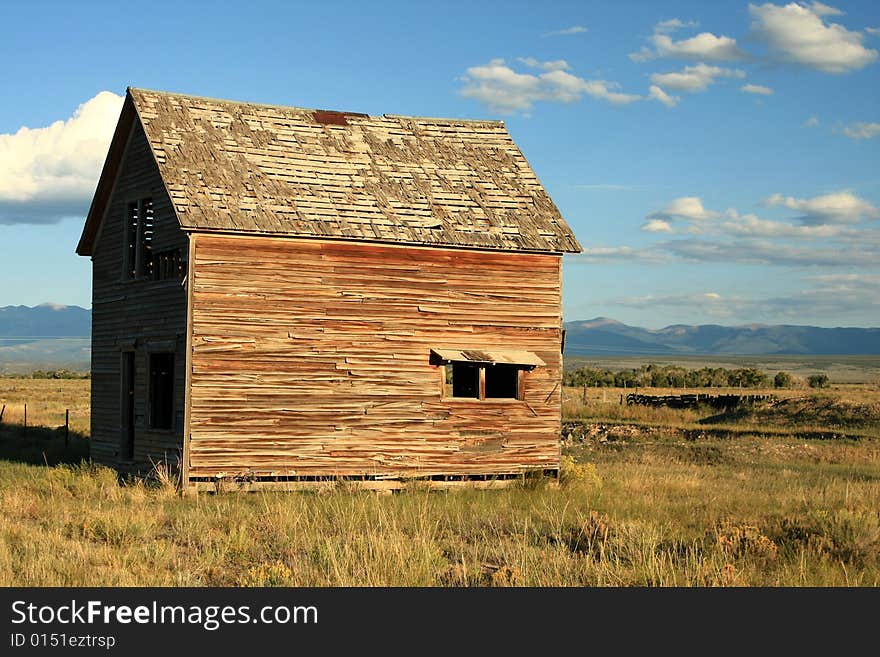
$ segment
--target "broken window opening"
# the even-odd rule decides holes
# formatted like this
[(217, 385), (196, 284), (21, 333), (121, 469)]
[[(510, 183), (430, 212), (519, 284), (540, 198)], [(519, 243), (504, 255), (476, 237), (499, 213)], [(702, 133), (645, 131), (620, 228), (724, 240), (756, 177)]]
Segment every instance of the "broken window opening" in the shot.
[(484, 397), (488, 399), (519, 399), (519, 385), (520, 367), (509, 364), (490, 364), (485, 367), (485, 393)]
[(151, 353), (149, 359), (149, 376), (150, 426), (154, 429), (168, 430), (173, 428), (174, 406), (174, 353)]
[(444, 397), (473, 399), (477, 400), (494, 399), (504, 399), (517, 400), (522, 399), (521, 378), (522, 366), (507, 364), (477, 364), (466, 362), (451, 361), (444, 365)]
[(483, 400), (525, 400), (526, 372), (545, 366), (545, 362), (533, 352), (522, 350), (492, 349), (459, 349), (439, 347), (430, 349), (430, 364), (440, 366), (442, 398), (461, 398)]
[(148, 197), (127, 203), (125, 227), (125, 242), (126, 246), (124, 256), (126, 278), (131, 279), (144, 278), (152, 278), (154, 267), (153, 257), (154, 223), (155, 219), (152, 199)]
[(466, 398), (472, 398), (479, 399), (480, 395), (479, 393), (480, 389), (479, 382), (480, 376), (479, 367), (470, 363), (460, 362), (452, 362), (445, 365), (446, 374), (447, 391), (451, 392), (451, 397)]

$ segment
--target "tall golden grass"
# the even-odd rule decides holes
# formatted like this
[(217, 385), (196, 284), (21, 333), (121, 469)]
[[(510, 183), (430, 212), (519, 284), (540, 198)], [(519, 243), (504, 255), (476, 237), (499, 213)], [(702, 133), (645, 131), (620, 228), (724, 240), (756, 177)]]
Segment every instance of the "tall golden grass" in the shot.
[[(683, 441), (671, 437), (567, 445), (562, 485), (553, 488), (534, 478), (510, 490), (437, 492), (414, 486), (392, 497), (339, 489), (328, 493), (228, 493), (180, 497), (166, 473), (149, 481), (120, 481), (113, 471), (83, 462), (81, 437), (64, 452), (55, 418), (23, 438), (18, 425), (0, 426), (0, 509), (0, 586), (43, 585), (178, 586), (182, 585), (311, 586), (880, 586), (880, 451), (877, 440), (803, 442), (792, 438)], [(69, 390), (51, 391), (58, 381), (43, 381), (47, 418), (71, 401)]]

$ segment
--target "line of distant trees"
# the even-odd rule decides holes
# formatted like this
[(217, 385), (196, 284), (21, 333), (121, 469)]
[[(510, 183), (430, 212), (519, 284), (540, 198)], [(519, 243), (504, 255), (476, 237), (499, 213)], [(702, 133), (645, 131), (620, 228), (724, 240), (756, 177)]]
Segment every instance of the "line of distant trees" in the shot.
[(91, 379), (91, 372), (72, 371), (65, 369), (56, 369), (54, 370), (35, 370), (29, 373), (10, 373), (0, 375), (7, 378), (26, 379)]
[(772, 379), (761, 370), (754, 368), (740, 368), (734, 369), (706, 367), (698, 369), (690, 369), (673, 365), (660, 365), (651, 363), (635, 369), (615, 371), (597, 368), (585, 367), (564, 371), (563, 376), (563, 385), (570, 387), (614, 387), (627, 388), (650, 387), (687, 388), (722, 387), (765, 388), (769, 387), (782, 388), (800, 387), (805, 383), (811, 387), (818, 388), (827, 387), (829, 380), (827, 375), (821, 374), (812, 375), (805, 381), (783, 371), (777, 373)]

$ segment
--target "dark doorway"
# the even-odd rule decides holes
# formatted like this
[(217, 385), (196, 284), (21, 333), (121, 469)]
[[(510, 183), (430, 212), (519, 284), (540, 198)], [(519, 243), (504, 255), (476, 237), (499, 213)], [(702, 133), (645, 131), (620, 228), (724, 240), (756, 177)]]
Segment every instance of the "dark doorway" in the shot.
[(122, 460), (133, 460), (134, 454), (135, 429), (134, 425), (135, 379), (135, 353), (130, 351), (122, 353), (122, 376), (121, 423), (122, 427), (121, 446), (120, 455)]

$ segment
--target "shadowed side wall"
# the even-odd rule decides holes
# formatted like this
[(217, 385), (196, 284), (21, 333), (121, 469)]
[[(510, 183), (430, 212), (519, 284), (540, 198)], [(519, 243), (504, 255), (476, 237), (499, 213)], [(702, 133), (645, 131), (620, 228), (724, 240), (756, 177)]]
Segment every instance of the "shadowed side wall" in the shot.
[[(138, 198), (152, 197), (155, 214), (155, 234), (153, 247), (156, 252), (179, 247), (183, 258), (187, 258), (188, 238), (180, 228), (141, 126), (135, 120), (107, 212), (96, 240), (93, 253), (92, 327), (91, 456), (95, 462), (129, 470), (149, 469), (152, 462), (166, 458), (174, 463), (182, 446), (185, 381), (186, 325), (187, 295), (180, 280), (127, 280), (124, 271), (125, 234), (124, 219), (127, 203)], [(148, 365), (150, 351), (175, 352), (173, 429), (156, 431), (148, 425)], [(123, 460), (121, 449), (123, 439), (121, 374), (122, 352), (134, 351), (135, 372), (134, 419), (135, 436), (133, 461)]]
[[(193, 236), (192, 349), (189, 474), (195, 478), (251, 472), (259, 476), (499, 474), (559, 467), (561, 302), (560, 255), (531, 254), (377, 245), (352, 242), (197, 234)], [(547, 364), (524, 374), (524, 400), (471, 400), (442, 398), (442, 368), (430, 363), (431, 348), (528, 350)]]

